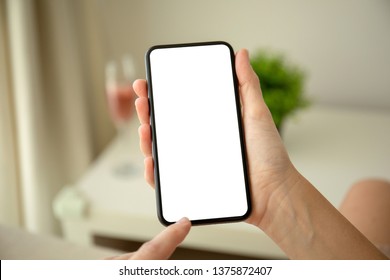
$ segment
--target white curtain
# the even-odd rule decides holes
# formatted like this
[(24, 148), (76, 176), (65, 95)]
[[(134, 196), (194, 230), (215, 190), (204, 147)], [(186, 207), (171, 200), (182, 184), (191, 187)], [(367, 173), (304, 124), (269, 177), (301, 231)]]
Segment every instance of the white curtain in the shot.
[(12, 96), (9, 94), (11, 91), (11, 83), (10, 79), (7, 47), (5, 43), (7, 40), (7, 33), (5, 27), (5, 7), (3, 2), (0, 2), (0, 221), (5, 224), (17, 226), (21, 224), (21, 210), (18, 197), (19, 197), (19, 189), (17, 169), (16, 141), (14, 128), (12, 124), (14, 123)]
[(82, 13), (84, 5), (72, 0), (41, 1), (27, 0), (0, 0), (1, 15), (0, 46), (0, 84), (1, 88), (0, 113), (0, 223), (23, 226), (30, 231), (44, 233), (55, 233), (59, 231), (58, 224), (52, 214), (52, 200), (60, 188), (66, 184), (72, 183), (83, 174), (92, 160), (110, 139), (113, 131), (105, 108), (102, 49), (93, 45), (99, 36), (98, 27), (92, 28), (93, 17), (84, 17)]

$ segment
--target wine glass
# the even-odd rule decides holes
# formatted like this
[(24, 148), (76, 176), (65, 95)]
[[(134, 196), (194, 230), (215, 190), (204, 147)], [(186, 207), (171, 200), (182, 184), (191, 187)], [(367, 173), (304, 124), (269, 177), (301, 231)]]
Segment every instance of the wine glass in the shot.
[[(114, 123), (118, 133), (117, 141), (120, 141), (119, 145), (123, 146), (124, 151), (130, 143), (131, 126), (130, 124), (135, 110), (134, 104), (135, 98), (135, 94), (132, 85), (132, 83), (135, 77), (135, 67), (132, 55), (126, 54), (118, 59), (113, 59), (107, 62), (105, 71), (106, 79), (106, 93), (109, 113), (111, 118)], [(131, 163), (131, 161), (127, 154), (126, 154), (124, 159), (121, 159), (121, 163), (114, 167), (114, 175), (125, 176), (133, 173), (135, 168)]]
[(135, 94), (133, 90), (132, 85), (135, 75), (135, 69), (132, 56), (128, 55), (124, 55), (118, 60), (110, 60), (106, 66), (106, 91), (110, 115), (115, 125), (120, 133), (125, 129), (131, 118), (134, 112), (134, 106)]

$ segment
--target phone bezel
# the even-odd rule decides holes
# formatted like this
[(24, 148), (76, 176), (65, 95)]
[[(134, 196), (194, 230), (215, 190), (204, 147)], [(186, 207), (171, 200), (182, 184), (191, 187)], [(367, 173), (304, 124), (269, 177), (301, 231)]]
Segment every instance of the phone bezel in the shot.
[(148, 50), (145, 55), (146, 71), (148, 88), (149, 108), (152, 143), (152, 154), (154, 162), (154, 174), (156, 195), (157, 211), (158, 217), (161, 223), (166, 226), (174, 223), (166, 220), (163, 214), (161, 193), (159, 167), (156, 128), (154, 111), (153, 88), (150, 57), (152, 52), (157, 49), (176, 48), (216, 45), (223, 45), (227, 46), (230, 52), (230, 58), (232, 70), (232, 76), (234, 87), (237, 118), (239, 133), (242, 162), (247, 203), (247, 210), (245, 214), (240, 216), (214, 218), (195, 220), (190, 220), (193, 225), (213, 224), (220, 223), (235, 222), (245, 220), (250, 215), (252, 208), (250, 190), (250, 184), (248, 174), (247, 156), (246, 151), (245, 140), (242, 121), (238, 81), (235, 68), (235, 55), (232, 47), (229, 43), (222, 41), (213, 41), (209, 42), (184, 43), (176, 44), (155, 45)]

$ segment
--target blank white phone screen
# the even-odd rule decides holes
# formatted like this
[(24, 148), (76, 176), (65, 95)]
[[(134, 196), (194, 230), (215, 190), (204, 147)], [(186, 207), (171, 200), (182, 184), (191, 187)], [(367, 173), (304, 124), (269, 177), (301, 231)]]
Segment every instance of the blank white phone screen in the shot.
[(225, 219), (244, 216), (248, 210), (248, 195), (244, 172), (244, 163), (240, 139), (231, 54), (229, 47), (224, 44), (211, 44), (213, 45), (190, 46), (152, 49), (149, 54), (149, 83), (152, 107), (154, 111), (155, 147), (155, 168), (157, 168), (157, 186), (160, 193), (160, 216), (170, 224), (183, 217), (188, 217), (191, 221)]

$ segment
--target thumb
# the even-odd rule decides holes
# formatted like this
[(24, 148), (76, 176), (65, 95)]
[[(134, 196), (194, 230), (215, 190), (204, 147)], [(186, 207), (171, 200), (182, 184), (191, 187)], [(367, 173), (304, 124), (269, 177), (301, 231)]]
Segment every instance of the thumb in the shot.
[(262, 96), (262, 92), (260, 86), (259, 78), (253, 70), (250, 64), (248, 50), (244, 49), (237, 52), (235, 64), (236, 68), (236, 72), (238, 80), (243, 112), (244, 115), (248, 114), (250, 116), (256, 118), (261, 118), (268, 110), (265, 104)]
[(183, 218), (176, 223), (171, 225), (166, 228), (159, 234), (151, 240), (143, 244), (139, 249), (139, 250), (132, 255), (132, 259), (146, 260), (161, 259), (168, 259), (188, 234), (191, 227), (191, 222), (187, 218)]

